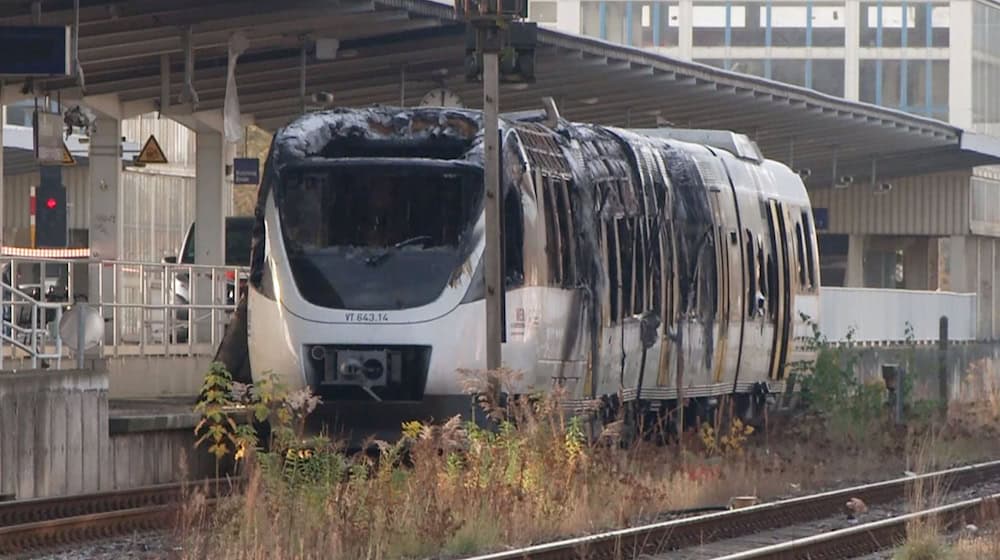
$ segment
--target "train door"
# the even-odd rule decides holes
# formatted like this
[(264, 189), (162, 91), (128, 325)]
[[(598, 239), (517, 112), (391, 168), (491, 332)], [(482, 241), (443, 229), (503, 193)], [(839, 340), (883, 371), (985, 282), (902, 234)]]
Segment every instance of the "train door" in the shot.
[(537, 291), (530, 305), (513, 310), (512, 329), (524, 329), (536, 323), (541, 323), (538, 344), (538, 368), (548, 373), (554, 383), (565, 386), (570, 395), (585, 395), (590, 389), (588, 375), (590, 328), (588, 303), (583, 290), (578, 287), (575, 244), (576, 238), (570, 199), (572, 181), (570, 177), (536, 171), (534, 177), (539, 218), (544, 221), (544, 240), (541, 244), (544, 248), (546, 277), (544, 290)]
[(728, 211), (729, 201), (719, 200), (723, 195), (718, 187), (712, 189), (711, 204), (715, 223), (714, 234), (716, 239), (715, 248), (716, 254), (717, 272), (716, 276), (718, 296), (718, 311), (717, 315), (718, 333), (715, 356), (713, 362), (712, 382), (717, 383), (722, 381), (724, 366), (727, 360), (727, 352), (729, 344), (729, 317), (731, 300), (729, 290), (730, 278), (729, 274), (730, 265), (727, 238), (723, 224), (727, 222), (722, 207), (726, 206)]
[(742, 290), (742, 264), (738, 230), (734, 228), (738, 221), (737, 200), (722, 157), (696, 158), (703, 178), (708, 187), (710, 204), (714, 223), (713, 231), (716, 267), (716, 285), (718, 296), (718, 306), (715, 318), (716, 331), (710, 383), (716, 385), (724, 383), (730, 386), (735, 382), (739, 363), (742, 325), (741, 299), (738, 294), (734, 305), (733, 285)]
[(769, 311), (774, 322), (774, 336), (768, 377), (773, 380), (784, 379), (784, 365), (787, 359), (791, 322), (791, 311), (792, 291), (789, 273), (791, 266), (788, 243), (787, 212), (785, 204), (775, 200), (768, 200), (768, 227), (772, 256), (766, 264), (769, 287)]
[(660, 340), (661, 347), (656, 385), (662, 387), (671, 385), (674, 343), (666, 333), (677, 325), (677, 312), (676, 305), (679, 298), (679, 285), (676, 278), (678, 269), (676, 239), (668, 193), (665, 200), (663, 216), (665, 221), (660, 239), (661, 279), (661, 333), (664, 333)]
[(715, 383), (725, 383), (731, 387), (738, 377), (740, 366), (743, 335), (743, 307), (745, 286), (743, 258), (738, 216), (738, 209), (732, 188), (727, 188), (717, 195), (723, 203), (723, 220), (717, 228), (719, 242), (720, 314), (720, 344), (726, 349), (720, 356), (714, 379)]

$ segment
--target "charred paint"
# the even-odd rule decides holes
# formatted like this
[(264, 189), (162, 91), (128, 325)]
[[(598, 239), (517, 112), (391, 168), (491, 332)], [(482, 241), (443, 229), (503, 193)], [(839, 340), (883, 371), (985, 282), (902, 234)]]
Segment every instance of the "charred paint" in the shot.
[[(578, 359), (590, 365), (584, 385), (589, 397), (597, 396), (601, 380), (614, 379), (624, 385), (631, 383), (625, 363), (644, 349), (626, 341), (626, 323), (637, 323), (638, 316), (653, 313), (659, 317), (659, 374), (645, 376), (667, 386), (671, 359), (681, 374), (685, 353), (699, 352), (687, 357), (688, 364), (710, 373), (719, 367), (715, 345), (725, 343), (725, 330), (719, 330), (720, 315), (719, 252), (728, 248), (717, 236), (721, 218), (714, 213), (706, 172), (696, 157), (711, 154), (700, 146), (598, 126), (563, 122), (551, 128), (536, 119), (501, 120), (502, 151), (503, 253), (507, 290), (538, 284), (572, 291), (571, 306), (558, 352), (563, 363)], [(282, 190), (282, 178), (290, 168), (351, 159), (375, 162), (432, 161), (444, 167), (483, 167), (482, 118), (480, 112), (437, 108), (406, 109), (376, 107), (364, 109), (343, 109), (307, 114), (276, 133), (259, 192), (253, 248), (251, 281), (260, 293), (268, 294), (262, 264), (264, 208), (268, 200)], [(538, 233), (549, 244), (557, 243), (562, 255), (553, 255), (550, 247), (529, 247), (524, 238), (528, 218), (549, 227), (544, 210), (561, 214), (560, 227)], [(463, 303), (482, 299), (482, 263), (464, 262), (450, 273), (449, 285), (472, 274), (471, 288)], [(482, 242), (480, 229), (463, 238), (463, 255)], [(566, 189), (567, 200), (544, 201), (548, 189)], [(611, 348), (605, 342), (608, 332), (619, 333), (621, 348)], [(607, 371), (607, 355), (620, 352), (622, 358)], [(546, 260), (545, 266), (535, 266), (534, 260)]]

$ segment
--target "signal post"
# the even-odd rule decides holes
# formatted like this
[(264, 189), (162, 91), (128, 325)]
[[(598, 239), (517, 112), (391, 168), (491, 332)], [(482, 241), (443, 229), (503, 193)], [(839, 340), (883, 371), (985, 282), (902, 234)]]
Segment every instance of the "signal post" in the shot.
[(504, 320), (504, 283), (502, 261), (503, 240), (501, 235), (502, 211), (500, 181), (499, 84), (502, 80), (506, 82), (534, 82), (534, 53), (537, 31), (536, 24), (520, 21), (527, 16), (527, 0), (455, 0), (456, 13), (467, 22), (465, 70), (467, 81), (483, 81), (485, 197), (485, 292), (486, 302), (487, 370), (494, 371), (501, 366), (501, 345), (505, 335)]

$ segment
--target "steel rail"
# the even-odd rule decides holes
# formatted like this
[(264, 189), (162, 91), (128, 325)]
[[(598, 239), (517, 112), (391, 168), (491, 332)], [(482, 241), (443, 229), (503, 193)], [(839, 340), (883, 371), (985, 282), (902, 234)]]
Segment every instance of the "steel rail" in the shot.
[(964, 523), (979, 523), (1000, 518), (1000, 493), (989, 496), (967, 500), (821, 534), (802, 538), (720, 557), (715, 560), (818, 560), (852, 558), (874, 553), (895, 547), (905, 540), (909, 523), (936, 519), (941, 530), (948, 533)]
[(226, 490), (238, 487), (244, 483), (243, 479), (219, 478), (188, 482), (169, 483), (109, 492), (93, 493), (0, 502), (0, 528), (15, 525), (81, 515), (172, 503), (181, 499), (186, 491), (202, 488), (207, 489), (210, 495), (215, 495), (219, 489)]
[(869, 504), (882, 504), (905, 498), (907, 489), (918, 483), (937, 481), (949, 483), (955, 488), (966, 487), (1000, 477), (1000, 460), (939, 471), (756, 505), (728, 511), (650, 524), (473, 557), (466, 560), (577, 560), (581, 558), (613, 560), (659, 554), (679, 549), (821, 519), (844, 513), (846, 502), (852, 498), (857, 498)]
[(205, 489), (208, 505), (214, 505), (220, 497), (240, 490), (245, 481), (241, 479), (223, 479), (219, 478), (193, 482), (171, 483), (119, 491), (13, 501), (0, 503), (0, 555), (22, 553), (31, 550), (112, 537), (132, 532), (167, 528), (180, 511), (184, 497), (190, 490)]
[(139, 531), (146, 531), (164, 528), (179, 511), (180, 505), (174, 504), (150, 506), (82, 515), (4, 527), (0, 527), (0, 555), (23, 553), (33, 550), (60, 547), (82, 542), (104, 539)]

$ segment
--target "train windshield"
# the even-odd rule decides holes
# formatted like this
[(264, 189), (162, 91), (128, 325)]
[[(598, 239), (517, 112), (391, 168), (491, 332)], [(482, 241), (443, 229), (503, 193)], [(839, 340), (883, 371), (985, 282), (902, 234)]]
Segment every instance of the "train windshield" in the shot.
[(282, 233), (292, 273), (299, 290), (310, 303), (331, 308), (366, 310), (386, 310), (411, 308), (432, 302), (442, 293), (457, 268), (466, 262), (475, 244), (472, 238), (475, 223), (482, 211), (483, 188), (480, 173), (471, 169), (439, 166), (382, 164), (323, 167), (286, 171), (278, 197)]

